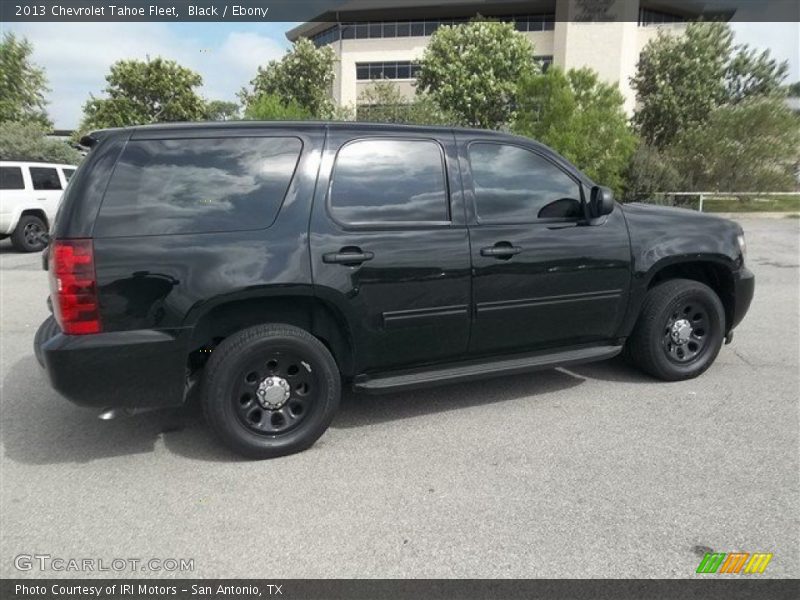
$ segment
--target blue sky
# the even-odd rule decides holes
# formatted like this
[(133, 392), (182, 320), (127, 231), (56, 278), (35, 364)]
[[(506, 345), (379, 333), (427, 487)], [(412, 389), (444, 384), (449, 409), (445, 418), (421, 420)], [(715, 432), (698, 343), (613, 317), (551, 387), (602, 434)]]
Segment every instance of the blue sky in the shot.
[[(223, 22), (205, 23), (26, 23), (2, 24), (2, 29), (24, 34), (34, 45), (34, 61), (46, 69), (51, 89), (48, 110), (57, 128), (71, 128), (77, 125), (81, 116), (81, 107), (91, 93), (100, 94), (109, 67), (115, 60), (161, 56), (173, 59), (201, 74), (205, 80), (201, 93), (208, 99), (235, 99), (236, 92), (254, 76), (258, 66), (282, 55), (289, 46), (284, 33), (296, 23)], [(800, 23), (733, 23), (737, 41), (768, 49), (777, 57), (790, 62), (790, 81), (800, 80)]]

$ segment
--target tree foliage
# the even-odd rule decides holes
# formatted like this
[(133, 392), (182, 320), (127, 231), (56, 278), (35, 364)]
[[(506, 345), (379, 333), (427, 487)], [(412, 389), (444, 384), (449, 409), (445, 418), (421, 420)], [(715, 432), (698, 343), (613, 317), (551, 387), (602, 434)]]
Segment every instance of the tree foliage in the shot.
[(408, 98), (402, 94), (395, 84), (387, 80), (375, 80), (360, 94), (357, 119), (364, 121), (405, 124), (436, 125), (454, 125), (457, 120), (452, 116), (441, 110), (433, 100), (425, 94), (418, 94), (413, 98)]
[(641, 142), (634, 152), (624, 172), (624, 179), (623, 200), (628, 201), (641, 201), (651, 199), (657, 192), (676, 191), (683, 189), (683, 182), (681, 175), (670, 159), (655, 147)]
[(512, 120), (517, 96), (517, 84), (522, 77), (538, 72), (532, 43), (523, 35), (515, 31), (513, 23), (474, 20), (466, 25), (439, 27), (432, 36), (422, 58), (417, 84), (419, 90), (428, 94), (442, 110), (452, 114), (464, 125), (488, 128), (498, 128)]
[(104, 91), (106, 97), (99, 98), (91, 96), (84, 106), (84, 119), (80, 127), (81, 131), (102, 128), (164, 122), (202, 120), (206, 113), (205, 103), (195, 90), (202, 82), (201, 75), (175, 62), (158, 57), (152, 61), (122, 60), (113, 64), (106, 78), (107, 85)]
[(759, 54), (745, 45), (734, 46), (732, 30), (727, 23), (715, 22), (689, 23), (683, 36), (662, 32), (646, 46), (640, 57), (636, 74), (630, 81), (637, 94), (639, 106), (634, 117), (634, 122), (645, 141), (659, 148), (665, 148), (680, 133), (702, 124), (712, 111), (722, 105), (739, 102), (750, 98), (779, 92), (787, 71), (787, 65), (771, 59), (767, 51)]
[(206, 118), (213, 121), (225, 121), (238, 119), (240, 116), (240, 107), (238, 103), (230, 101), (216, 100), (207, 102), (206, 107)]
[(306, 120), (315, 118), (310, 111), (295, 101), (285, 102), (275, 94), (263, 94), (251, 100), (245, 111), (245, 119), (260, 120)]
[(242, 90), (239, 95), (246, 108), (259, 97), (265, 94), (279, 98), (286, 106), (294, 102), (316, 118), (329, 118), (333, 113), (334, 109), (330, 94), (334, 79), (333, 67), (335, 59), (333, 50), (326, 46), (317, 49), (311, 41), (301, 38), (295, 42), (291, 50), (280, 59), (271, 61), (265, 66), (259, 67), (257, 76), (251, 81), (252, 91)]
[(711, 113), (706, 122), (680, 134), (668, 151), (673, 165), (682, 174), (683, 186), (690, 191), (782, 191), (792, 189), (794, 164), (800, 159), (800, 118), (785, 106), (782, 98), (765, 96), (760, 98), (751, 98), (719, 108)]
[(47, 138), (46, 134), (47, 130), (40, 123), (30, 122), (25, 123), (21, 122), (6, 121), (0, 124), (0, 160), (38, 161), (71, 164), (77, 164), (82, 158), (79, 152), (63, 141)]
[(30, 61), (33, 48), (27, 39), (17, 37), (14, 33), (6, 32), (0, 42), (0, 122), (11, 121), (35, 122), (45, 127), (50, 127), (51, 123), (47, 116), (45, 94), (49, 91), (45, 71)]
[(594, 180), (619, 191), (623, 186), (623, 173), (636, 146), (636, 137), (629, 128), (623, 107), (624, 99), (616, 85), (601, 82), (596, 72), (586, 68), (564, 72), (557, 68), (551, 68), (545, 74), (529, 76), (520, 82), (518, 112), (513, 127), (515, 132), (535, 139), (551, 147), (575, 164)]

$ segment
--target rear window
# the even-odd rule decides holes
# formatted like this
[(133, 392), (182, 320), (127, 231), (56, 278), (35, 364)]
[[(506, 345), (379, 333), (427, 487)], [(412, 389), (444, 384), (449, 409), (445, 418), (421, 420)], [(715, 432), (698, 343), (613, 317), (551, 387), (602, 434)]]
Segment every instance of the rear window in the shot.
[(295, 170), (303, 146), (299, 139), (284, 137), (239, 137), (214, 139), (135, 140), (128, 142), (116, 166), (103, 200), (94, 233), (96, 237), (109, 237), (250, 230), (264, 228), (272, 224), (282, 204)]
[(43, 191), (63, 190), (62, 185), (56, 168), (44, 167), (30, 167), (30, 172), (33, 189)]
[(24, 190), (24, 182), (21, 168), (8, 166), (9, 167), (0, 167), (0, 189), (5, 190)]
[(62, 170), (66, 181), (69, 182), (71, 178), (75, 171), (75, 169), (70, 168), (66, 168)]

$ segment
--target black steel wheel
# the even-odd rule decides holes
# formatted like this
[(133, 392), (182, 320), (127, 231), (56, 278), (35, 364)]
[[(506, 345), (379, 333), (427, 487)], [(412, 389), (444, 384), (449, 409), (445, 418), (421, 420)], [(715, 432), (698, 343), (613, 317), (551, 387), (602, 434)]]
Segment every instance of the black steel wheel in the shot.
[(301, 451), (311, 446), (326, 430), (338, 407), (340, 396), (340, 381), (337, 365), (327, 348), (308, 332), (290, 325), (261, 325), (246, 329), (227, 338), (215, 349), (205, 367), (201, 394), (204, 411), (208, 422), (224, 443), (240, 454), (253, 458), (269, 458)]
[(272, 347), (258, 356), (254, 356), (240, 372), (239, 383), (236, 387), (231, 400), (235, 405), (238, 417), (244, 426), (259, 434), (274, 435), (285, 433), (300, 425), (303, 421), (314, 409), (315, 398), (321, 386), (318, 380), (319, 365), (315, 365), (309, 358), (287, 348)]
[(33, 215), (23, 215), (19, 220), (18, 224), (11, 236), (11, 241), (13, 246), (17, 251), (24, 252), (33, 252), (43, 250), (47, 245), (44, 240), (44, 236), (47, 232), (47, 228), (45, 222), (37, 216)]
[(714, 361), (721, 347), (725, 333), (725, 318), (724, 307), (715, 292), (705, 284), (693, 280), (677, 279), (661, 283), (648, 292), (635, 328), (627, 343), (626, 352), (631, 361), (646, 372), (659, 378), (672, 381), (693, 378), (705, 371)]

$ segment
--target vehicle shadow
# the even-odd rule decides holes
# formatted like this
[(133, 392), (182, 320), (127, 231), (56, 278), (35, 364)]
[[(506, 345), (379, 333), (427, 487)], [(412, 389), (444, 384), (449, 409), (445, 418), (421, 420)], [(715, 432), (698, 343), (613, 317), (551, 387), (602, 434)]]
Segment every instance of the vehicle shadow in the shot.
[[(30, 354), (14, 364), (3, 382), (0, 410), (3, 416), (0, 426), (0, 439), (7, 458), (20, 463), (42, 465), (69, 463), (86, 463), (100, 459), (151, 453), (162, 447), (171, 453), (195, 460), (215, 462), (235, 462), (243, 460), (220, 444), (206, 425), (196, 395), (183, 407), (145, 412), (108, 421), (98, 421), (96, 410), (77, 407), (64, 399), (51, 389), (45, 375)], [(330, 427), (344, 429), (353, 428), (484, 405), (513, 401), (522, 397), (534, 397), (579, 386), (587, 377), (608, 380), (641, 381), (632, 370), (606, 363), (569, 370), (552, 370), (377, 396), (344, 391), (340, 410)]]

